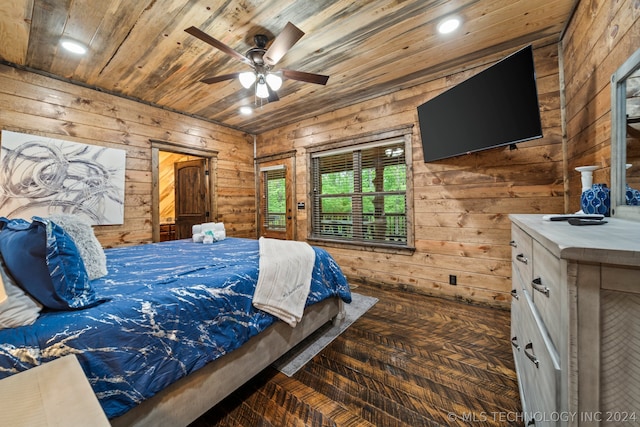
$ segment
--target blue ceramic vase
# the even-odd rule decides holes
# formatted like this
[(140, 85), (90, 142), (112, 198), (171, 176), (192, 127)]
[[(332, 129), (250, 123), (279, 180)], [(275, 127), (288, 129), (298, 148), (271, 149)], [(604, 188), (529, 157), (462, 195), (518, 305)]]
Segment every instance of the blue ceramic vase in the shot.
[(638, 206), (640, 205), (640, 191), (636, 189), (632, 188), (627, 184), (626, 187), (626, 203), (627, 205)]
[(581, 196), (581, 203), (582, 211), (587, 214), (601, 214), (609, 217), (610, 205), (610, 191), (606, 184), (593, 184), (591, 188), (584, 191)]

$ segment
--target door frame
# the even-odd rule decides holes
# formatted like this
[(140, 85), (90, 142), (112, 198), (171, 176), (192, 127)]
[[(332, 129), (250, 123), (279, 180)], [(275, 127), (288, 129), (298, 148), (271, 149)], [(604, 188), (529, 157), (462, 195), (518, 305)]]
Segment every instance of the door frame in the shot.
[(217, 221), (217, 208), (215, 187), (217, 172), (217, 162), (218, 150), (195, 148), (180, 144), (161, 140), (150, 139), (151, 147), (152, 195), (151, 217), (152, 221), (152, 242), (160, 242), (160, 218), (159, 205), (160, 201), (159, 186), (159, 152), (164, 151), (204, 158), (209, 175), (208, 187), (210, 206), (210, 217), (211, 221)]
[(285, 183), (285, 187), (290, 184), (291, 194), (287, 194), (291, 205), (291, 220), (287, 222), (286, 234), (293, 240), (297, 240), (297, 210), (295, 206), (296, 190), (296, 150), (289, 151), (272, 155), (257, 157), (255, 161), (255, 177), (256, 199), (256, 231), (258, 239), (262, 229), (261, 223), (262, 219), (262, 205), (261, 168), (268, 164), (270, 166), (279, 161), (286, 161), (291, 165), (290, 168), (291, 183)]

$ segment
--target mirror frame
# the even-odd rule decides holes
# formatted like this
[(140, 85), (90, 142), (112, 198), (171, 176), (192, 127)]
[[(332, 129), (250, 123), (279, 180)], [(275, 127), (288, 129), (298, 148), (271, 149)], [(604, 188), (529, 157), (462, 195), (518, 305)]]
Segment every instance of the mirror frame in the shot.
[(626, 93), (626, 79), (640, 67), (640, 48), (629, 57), (611, 77), (611, 201), (611, 215), (620, 218), (640, 221), (640, 206), (626, 206), (626, 150), (627, 146)]

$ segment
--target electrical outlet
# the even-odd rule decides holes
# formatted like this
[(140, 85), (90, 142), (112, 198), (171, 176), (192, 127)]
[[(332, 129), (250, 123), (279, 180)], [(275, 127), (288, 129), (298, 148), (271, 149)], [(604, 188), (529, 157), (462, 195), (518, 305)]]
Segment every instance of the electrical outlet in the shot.
[(449, 284), (452, 285), (457, 285), (457, 276), (455, 275), (449, 275)]

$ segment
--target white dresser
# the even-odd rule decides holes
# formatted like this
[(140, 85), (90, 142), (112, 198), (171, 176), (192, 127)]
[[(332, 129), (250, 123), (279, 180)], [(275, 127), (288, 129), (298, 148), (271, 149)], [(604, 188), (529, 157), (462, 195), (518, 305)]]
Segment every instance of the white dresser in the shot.
[(572, 226), (567, 221), (558, 222), (544, 221), (542, 215), (509, 215), (512, 222), (512, 276), (511, 337), (523, 408), (524, 424), (539, 426), (640, 426), (640, 223), (607, 217), (608, 224), (591, 226)]

